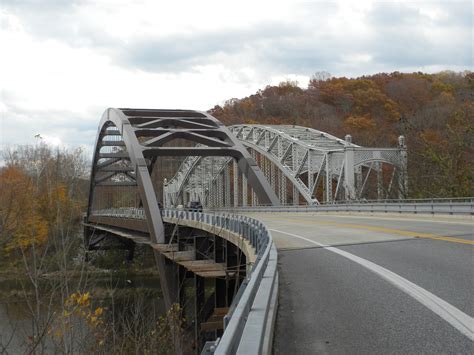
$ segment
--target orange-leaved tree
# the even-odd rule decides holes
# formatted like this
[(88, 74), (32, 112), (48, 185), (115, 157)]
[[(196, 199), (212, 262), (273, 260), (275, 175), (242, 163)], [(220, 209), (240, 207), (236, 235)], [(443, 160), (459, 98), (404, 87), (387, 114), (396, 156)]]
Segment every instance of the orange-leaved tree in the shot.
[(3, 187), (0, 190), (0, 204), (1, 232), (0, 243), (6, 250), (10, 251), (15, 248), (27, 248), (34, 244), (40, 245), (45, 243), (48, 235), (48, 223), (41, 214), (41, 210), (38, 201), (38, 192), (30, 176), (17, 167), (13, 166), (4, 169), (0, 174), (0, 185)]

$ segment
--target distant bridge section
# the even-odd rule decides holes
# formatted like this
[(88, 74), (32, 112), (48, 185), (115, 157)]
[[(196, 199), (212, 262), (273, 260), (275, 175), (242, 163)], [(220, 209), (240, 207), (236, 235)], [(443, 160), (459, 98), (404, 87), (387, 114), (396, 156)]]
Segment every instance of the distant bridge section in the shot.
[[(404, 137), (400, 135), (398, 148), (371, 148), (358, 146), (352, 143), (352, 137), (348, 135), (342, 140), (327, 133), (306, 127), (285, 125), (249, 125), (245, 124), (228, 127), (237, 139), (247, 148), (278, 197), (281, 204), (308, 205), (318, 204), (322, 202), (331, 203), (335, 201), (396, 198), (405, 198), (407, 191), (407, 151)], [(183, 162), (178, 172), (164, 187), (167, 206), (183, 204), (190, 200), (200, 200), (207, 207), (253, 206), (263, 204), (248, 185), (246, 178), (241, 175), (232, 159), (224, 157), (216, 158), (209, 157), (189, 156)]]

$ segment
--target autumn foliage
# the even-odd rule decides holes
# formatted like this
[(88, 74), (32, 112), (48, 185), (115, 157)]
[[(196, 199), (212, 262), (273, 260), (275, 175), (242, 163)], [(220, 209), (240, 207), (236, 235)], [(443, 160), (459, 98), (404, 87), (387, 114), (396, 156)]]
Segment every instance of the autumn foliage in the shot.
[(474, 196), (473, 172), (474, 74), (470, 72), (456, 73), (447, 71), (435, 74), (414, 73), (408, 74), (396, 72), (389, 74), (384, 73), (352, 79), (331, 77), (326, 73), (316, 73), (305, 89), (290, 81), (283, 82), (276, 86), (269, 86), (246, 98), (229, 100), (222, 106), (216, 106), (209, 111), (227, 125), (240, 123), (301, 125), (314, 128), (341, 137), (351, 134), (355, 143), (364, 146), (393, 147), (397, 145), (398, 135), (405, 135), (408, 147), (410, 196), (419, 198), (469, 196)]
[(2, 226), (2, 241), (8, 251), (16, 247), (27, 248), (33, 244), (42, 244), (46, 241), (48, 233), (48, 227), (47, 222), (39, 212), (40, 210), (32, 179), (25, 173), (16, 167), (7, 167), (0, 175), (0, 195), (1, 207), (0, 211)]
[(12, 251), (19, 248), (25, 251), (34, 246), (42, 246), (63, 234), (67, 233), (72, 227), (76, 228), (86, 198), (84, 191), (80, 193), (81, 185), (88, 181), (80, 178), (83, 173), (83, 163), (78, 163), (79, 153), (55, 152), (48, 146), (41, 144), (36, 146), (25, 146), (3, 152), (7, 165), (0, 172), (0, 245), (6, 251)]

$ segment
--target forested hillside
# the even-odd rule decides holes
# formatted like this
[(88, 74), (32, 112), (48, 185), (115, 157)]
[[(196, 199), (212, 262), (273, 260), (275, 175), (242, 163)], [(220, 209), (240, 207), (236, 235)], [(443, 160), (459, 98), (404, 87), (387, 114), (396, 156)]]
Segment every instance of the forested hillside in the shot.
[(354, 79), (330, 77), (329, 73), (316, 73), (305, 90), (292, 81), (283, 82), (276, 86), (269, 86), (248, 97), (228, 100), (223, 106), (215, 106), (210, 112), (226, 124), (244, 123), (269, 124), (292, 124), (310, 127), (342, 137), (346, 134), (352, 134), (354, 143), (366, 146), (396, 146), (398, 135), (405, 135), (408, 147), (409, 159), (410, 197), (417, 198), (474, 196), (473, 176), (474, 166), (474, 72), (444, 72), (433, 74), (415, 73), (409, 74), (396, 72), (389, 74), (383, 73)]

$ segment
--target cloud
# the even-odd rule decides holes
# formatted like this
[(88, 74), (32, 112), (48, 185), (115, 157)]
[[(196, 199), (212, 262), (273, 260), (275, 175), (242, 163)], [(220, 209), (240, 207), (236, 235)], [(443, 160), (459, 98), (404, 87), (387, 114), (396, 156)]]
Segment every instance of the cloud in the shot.
[(1, 93), (0, 104), (1, 126), (0, 145), (28, 142), (35, 133), (44, 133), (72, 146), (92, 146), (101, 113), (108, 107), (187, 108), (205, 110), (230, 98), (246, 96), (267, 85), (287, 78), (297, 79), (303, 87), (313, 73), (324, 70), (334, 75), (356, 76), (384, 71), (434, 71), (446, 69), (461, 70), (472, 69), (472, 3), (467, 1), (336, 1), (293, 2), (244, 0), (230, 5), (221, 1), (173, 2), (114, 0), (2, 0), (0, 7), (0, 41), (3, 45), (0, 60)]
[(76, 9), (80, 5), (80, 1), (68, 0), (2, 0), (1, 6), (4, 11), (20, 20), (27, 31), (36, 37), (41, 38), (58, 38), (69, 39), (73, 38), (77, 29), (78, 19), (75, 19)]
[(366, 73), (373, 68), (383, 68), (387, 70), (401, 70), (405, 68), (437, 66), (454, 66), (459, 67), (472, 65), (472, 36), (469, 22), (455, 21), (460, 10), (469, 6), (467, 2), (459, 2), (451, 6), (441, 3), (428, 3), (420, 8), (408, 3), (376, 2), (365, 11), (343, 6), (324, 6), (326, 3), (300, 4), (292, 11), (300, 15), (284, 21), (269, 20), (241, 28), (225, 28), (218, 32), (212, 31), (172, 34), (166, 37), (140, 37), (121, 47), (114, 55), (119, 65), (152, 72), (171, 72), (192, 70), (194, 66), (221, 63), (228, 67), (235, 64), (235, 58), (244, 58), (243, 65), (257, 68), (259, 72), (267, 72), (267, 77), (284, 72), (310, 75), (314, 71), (324, 69), (339, 75), (356, 75)]
[[(179, 73), (210, 64), (235, 65), (235, 59), (247, 58), (243, 66), (259, 67), (259, 72), (265, 71), (272, 75), (284, 71), (310, 75), (314, 71), (321, 69), (329, 70), (339, 74), (348, 68), (347, 58), (369, 56), (375, 66), (402, 65), (470, 65), (470, 45), (457, 45), (462, 41), (471, 39), (472, 17), (467, 10), (473, 6), (467, 1), (441, 2), (361, 2), (357, 5), (339, 1), (296, 2), (293, 6), (278, 2), (253, 3), (245, 0), (230, 10), (222, 8), (218, 2), (203, 1), (199, 5), (180, 2), (166, 3), (150, 1), (131, 2), (125, 1), (14, 1), (8, 0), (3, 6), (22, 21), (27, 32), (40, 39), (54, 39), (75, 48), (88, 48), (110, 58), (111, 63), (125, 68), (157, 73)], [(450, 63), (449, 52), (446, 48), (454, 50), (456, 63)]]
[(462, 7), (467, 11), (471, 4), (467, 2), (455, 2), (451, 4), (433, 2), (427, 4), (423, 7), (415, 7), (411, 4), (395, 3), (377, 3), (366, 17), (373, 28), (374, 34), (370, 42), (371, 52), (374, 56), (374, 62), (390, 67), (406, 68), (410, 67), (445, 66), (472, 67), (472, 36), (471, 25), (462, 21), (458, 23), (456, 15)]

